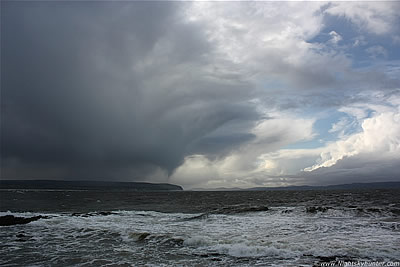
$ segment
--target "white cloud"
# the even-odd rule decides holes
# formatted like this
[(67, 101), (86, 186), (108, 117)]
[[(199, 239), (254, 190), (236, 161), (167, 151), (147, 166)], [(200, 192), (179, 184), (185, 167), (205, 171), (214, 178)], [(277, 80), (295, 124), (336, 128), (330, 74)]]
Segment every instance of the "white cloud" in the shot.
[[(245, 144), (225, 157), (214, 159), (207, 158), (206, 155), (195, 155), (186, 157), (184, 163), (171, 175), (171, 181), (182, 185), (186, 188), (200, 187), (204, 188), (221, 187), (250, 187), (254, 186), (257, 180), (262, 184), (266, 184), (269, 182), (273, 184), (279, 183), (279, 178), (275, 178), (268, 180), (267, 174), (276, 175), (276, 170), (271, 172), (274, 166), (273, 160), (269, 161), (265, 158), (265, 153), (271, 153), (283, 146), (300, 141), (309, 140), (314, 136), (312, 127), (314, 122), (314, 119), (302, 119), (289, 116), (285, 116), (282, 114), (280, 118), (270, 119), (264, 120), (253, 128), (252, 132), (257, 137), (253, 140)], [(287, 173), (283, 169), (280, 174)], [(280, 168), (280, 165), (275, 167)]]
[(314, 149), (281, 149), (277, 151), (261, 155), (260, 158), (264, 160), (267, 163), (264, 167), (263, 173), (270, 175), (279, 175), (281, 176), (294, 175), (307, 166), (313, 164), (323, 150), (322, 148), (316, 148)]
[(383, 47), (379, 45), (375, 45), (377, 46), (372, 46), (368, 48), (365, 50), (370, 56), (370, 57), (374, 58), (385, 57), (385, 59), (388, 55), (388, 54), (387, 50)]
[(365, 37), (363, 36), (359, 36), (353, 39), (354, 40), (353, 47), (364, 46), (368, 44), (368, 43)]
[(339, 43), (342, 39), (342, 36), (336, 32), (334, 31), (332, 31), (328, 34), (331, 36), (331, 40), (330, 41), (334, 44), (338, 44), (338, 41)]
[(364, 106), (355, 104), (350, 106), (341, 107), (338, 111), (345, 113), (357, 119), (357, 120), (361, 120), (367, 117), (368, 115), (368, 111)]
[[(392, 107), (386, 106), (380, 108), (381, 112), (378, 112), (379, 106), (375, 106), (375, 114), (369, 118), (363, 119), (361, 125), (362, 131), (349, 136), (346, 136), (342, 139), (326, 146), (320, 156), (320, 158), (317, 163), (310, 167), (303, 169), (306, 171), (313, 171), (322, 167), (330, 167), (335, 165), (338, 161), (365, 154), (376, 159), (385, 158), (389, 158), (400, 159), (400, 107), (396, 106)], [(365, 105), (370, 109), (374, 109), (374, 106)]]
[(314, 44), (307, 42), (321, 31), (322, 27), (323, 15), (320, 11), (321, 3), (311, 2), (244, 2), (227, 4), (207, 2), (195, 2), (187, 11), (188, 21), (194, 21), (202, 25), (209, 39), (215, 46), (216, 50), (214, 55), (215, 59), (224, 59), (216, 67), (227, 67), (226, 64), (237, 66), (235, 70), (245, 75), (253, 82), (268, 79), (281, 79), (293, 86), (304, 90), (322, 85), (332, 84), (336, 78), (331, 73), (344, 72), (350, 67), (350, 61), (340, 53), (323, 51), (325, 48), (319, 44)]
[(353, 126), (353, 122), (348, 119), (350, 118), (346, 117), (341, 117), (338, 122), (334, 123), (331, 128), (328, 132), (331, 133), (338, 133), (339, 138), (340, 137), (344, 136), (345, 132), (350, 128)]
[(399, 2), (394, 1), (392, 2), (383, 1), (381, 2), (377, 1), (371, 2), (352, 2), (345, 1), (341, 2), (331, 2), (329, 7), (324, 11), (327, 13), (333, 15), (340, 16), (344, 16), (349, 19), (363, 30), (376, 34), (386, 34), (393, 30), (396, 26), (395, 22), (400, 13), (398, 13), (399, 7)]

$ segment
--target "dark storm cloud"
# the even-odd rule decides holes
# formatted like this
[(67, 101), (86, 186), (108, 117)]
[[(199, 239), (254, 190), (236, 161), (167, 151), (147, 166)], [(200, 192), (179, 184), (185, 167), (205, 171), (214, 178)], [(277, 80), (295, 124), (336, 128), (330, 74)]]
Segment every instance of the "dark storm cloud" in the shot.
[[(252, 92), (250, 84), (242, 80), (240, 73), (233, 70), (228, 79), (224, 73), (212, 69), (217, 67), (210, 60), (213, 50), (213, 46), (198, 25), (183, 23), (180, 10), (186, 6), (169, 2), (3, 2), (1, 13), (1, 138), (2, 178), (84, 178), (143, 179), (143, 175), (158, 167), (170, 172), (180, 164), (187, 153), (206, 152), (207, 148), (199, 145), (221, 137), (206, 137), (232, 122), (248, 125), (260, 116), (248, 101)], [(247, 141), (251, 136), (245, 134), (232, 136), (224, 135), (223, 151)], [(210, 146), (210, 153), (218, 154), (214, 147)]]

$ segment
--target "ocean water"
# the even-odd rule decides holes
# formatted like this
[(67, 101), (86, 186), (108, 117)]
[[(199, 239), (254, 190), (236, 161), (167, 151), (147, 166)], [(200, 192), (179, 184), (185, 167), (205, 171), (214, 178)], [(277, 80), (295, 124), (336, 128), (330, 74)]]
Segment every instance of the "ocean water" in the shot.
[(319, 266), (328, 262), (398, 262), (400, 258), (400, 190), (298, 191), (243, 192), (123, 192), (2, 190), (0, 200), (0, 216), (9, 215), (28, 217), (40, 215), (47, 217), (27, 224), (0, 227), (0, 266)]

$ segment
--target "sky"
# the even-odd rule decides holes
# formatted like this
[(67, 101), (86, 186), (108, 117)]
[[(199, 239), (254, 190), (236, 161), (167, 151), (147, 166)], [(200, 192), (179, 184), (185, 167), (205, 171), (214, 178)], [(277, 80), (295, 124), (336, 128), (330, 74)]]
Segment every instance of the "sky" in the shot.
[(166, 182), (182, 185), (186, 189), (201, 188), (306, 185), (321, 185), (363, 182), (400, 181), (400, 15), (400, 2), (276, 2), (221, 2), (47, 1), (1, 1), (1, 179), (52, 179)]

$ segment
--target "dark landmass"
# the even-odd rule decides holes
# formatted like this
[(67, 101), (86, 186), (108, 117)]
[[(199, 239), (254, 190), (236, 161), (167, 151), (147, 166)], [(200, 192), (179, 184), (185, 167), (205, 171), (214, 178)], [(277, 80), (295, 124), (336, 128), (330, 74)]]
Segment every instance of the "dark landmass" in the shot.
[(245, 189), (236, 187), (232, 188), (223, 187), (219, 187), (217, 188), (213, 188), (209, 189), (203, 188), (194, 188), (189, 191), (241, 191), (248, 190), (250, 189)]
[(292, 190), (338, 190), (361, 189), (396, 189), (400, 188), (400, 182), (376, 182), (372, 183), (361, 183), (341, 184), (337, 185), (317, 186), (310, 186), (306, 185), (302, 186), (297, 186), (275, 187), (256, 187), (244, 189), (236, 188), (226, 188), (204, 189), (193, 189), (193, 191), (269, 191)]
[(49, 180), (0, 180), (0, 189), (20, 189), (63, 190), (98, 190), (121, 191), (181, 191), (184, 189), (180, 186), (171, 184), (163, 183), (157, 184), (153, 183), (137, 182), (119, 182), (97, 181), (71, 181)]
[(246, 189), (247, 190), (252, 190), (250, 191), (258, 190), (262, 190), (260, 191), (267, 190), (323, 190), (338, 189), (342, 190), (355, 189), (385, 189), (400, 188), (400, 182), (375, 182), (373, 183), (361, 183), (341, 184), (337, 185), (317, 186), (299, 186), (277, 187), (258, 187)]

